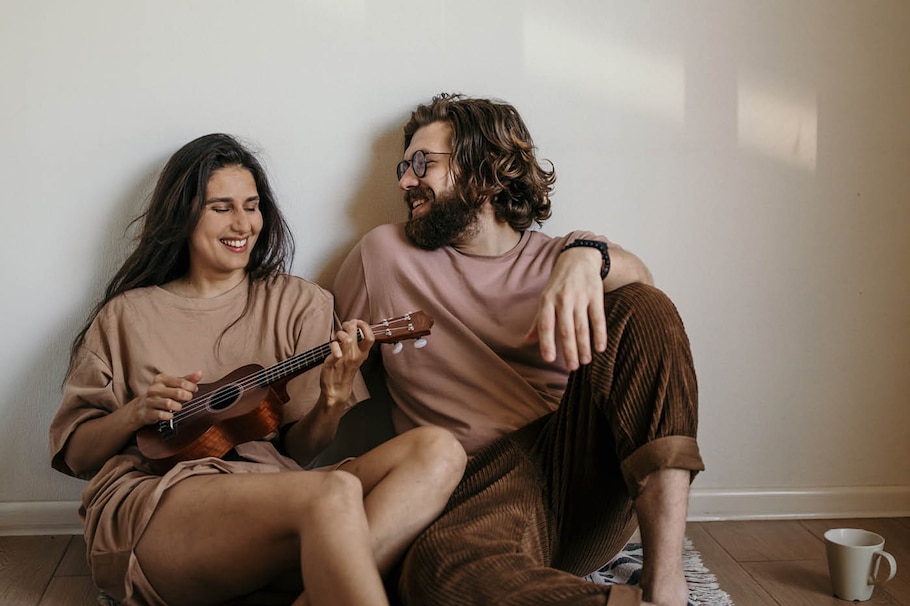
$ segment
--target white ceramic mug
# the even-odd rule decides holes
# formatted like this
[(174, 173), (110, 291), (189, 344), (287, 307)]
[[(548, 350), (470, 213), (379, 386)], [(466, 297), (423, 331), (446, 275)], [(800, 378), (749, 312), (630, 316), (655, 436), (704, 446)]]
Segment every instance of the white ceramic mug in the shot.
[[(865, 601), (870, 599), (875, 585), (886, 582), (895, 576), (897, 567), (894, 557), (883, 550), (884, 538), (878, 534), (864, 530), (848, 528), (840, 528), (827, 530), (824, 535), (829, 570), (834, 596), (845, 600)], [(890, 570), (886, 578), (879, 578), (879, 569), (882, 561), (887, 562)]]

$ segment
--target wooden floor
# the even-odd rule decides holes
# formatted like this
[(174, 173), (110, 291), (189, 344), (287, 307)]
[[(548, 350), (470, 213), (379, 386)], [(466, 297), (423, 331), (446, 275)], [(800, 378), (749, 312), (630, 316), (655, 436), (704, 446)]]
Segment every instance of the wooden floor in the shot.
[[(892, 581), (877, 588), (870, 603), (910, 606), (910, 518), (885, 519), (722, 522), (690, 523), (686, 532), (709, 570), (715, 574), (722, 589), (730, 595), (737, 606), (786, 606), (845, 605), (830, 594), (822, 535), (830, 527), (855, 527), (871, 530), (886, 537), (886, 548), (898, 561), (898, 574)], [(86, 568), (82, 536), (48, 536), (0, 537), (0, 603), (4, 606), (97, 606), (97, 593)]]
[(690, 523), (687, 532), (707, 567), (717, 578), (722, 589), (730, 595), (738, 606), (768, 605), (801, 606), (844, 605), (848, 602), (832, 597), (822, 536), (826, 530), (839, 527), (862, 528), (875, 532), (885, 537), (885, 549), (895, 557), (898, 565), (897, 575), (890, 582), (876, 587), (868, 604), (882, 604), (910, 606), (910, 518), (869, 519)]

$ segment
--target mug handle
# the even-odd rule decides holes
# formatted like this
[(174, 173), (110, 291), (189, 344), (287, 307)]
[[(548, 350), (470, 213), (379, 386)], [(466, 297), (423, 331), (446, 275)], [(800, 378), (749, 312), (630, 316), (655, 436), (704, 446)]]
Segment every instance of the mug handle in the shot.
[[(890, 553), (883, 551), (878, 551), (872, 556), (876, 558), (874, 566), (870, 577), (869, 584), (877, 584), (884, 583), (894, 578), (897, 568), (895, 558)], [(890, 572), (886, 579), (878, 579), (879, 567), (883, 559), (887, 561), (889, 565)]]

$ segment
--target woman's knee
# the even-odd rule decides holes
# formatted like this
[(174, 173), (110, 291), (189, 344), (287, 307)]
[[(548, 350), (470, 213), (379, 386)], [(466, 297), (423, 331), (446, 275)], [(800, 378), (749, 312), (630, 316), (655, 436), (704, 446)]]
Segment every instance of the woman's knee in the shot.
[(341, 470), (324, 472), (304, 472), (317, 474), (316, 482), (300, 482), (289, 490), (293, 509), (298, 512), (298, 518), (305, 524), (318, 520), (324, 522), (328, 519), (350, 516), (359, 517), (364, 515), (363, 502), (363, 488), (358, 478), (352, 474)]
[(324, 476), (322, 480), (320, 493), (317, 497), (318, 501), (335, 500), (339, 506), (348, 505), (352, 504), (360, 507), (363, 499), (363, 490), (360, 480), (352, 474), (342, 470), (333, 470), (335, 471), (321, 472)]
[(467, 456), (463, 447), (451, 432), (442, 428), (431, 426), (424, 426), (409, 431), (401, 435), (407, 439), (408, 451), (406, 460), (416, 463), (425, 468), (425, 472), (433, 477), (438, 483), (455, 485), (462, 477), (467, 460)]

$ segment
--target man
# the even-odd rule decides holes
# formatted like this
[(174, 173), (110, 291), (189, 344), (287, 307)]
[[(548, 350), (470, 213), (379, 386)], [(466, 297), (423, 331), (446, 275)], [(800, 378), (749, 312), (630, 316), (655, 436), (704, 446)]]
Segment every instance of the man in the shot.
[[(406, 604), (640, 604), (685, 605), (688, 592), (681, 563), (689, 483), (703, 467), (696, 440), (697, 388), (687, 337), (674, 305), (651, 284), (651, 275), (640, 259), (604, 238), (580, 231), (555, 239), (528, 228), (549, 218), (554, 172), (539, 166), (530, 134), (513, 106), (497, 101), (442, 95), (417, 108), (405, 128), (405, 152), (396, 172), (411, 214), (406, 225), (383, 225), (368, 233), (348, 256), (335, 281), (335, 292), (340, 316), (377, 320), (407, 309), (425, 311), (436, 320), (427, 348), (382, 352), (396, 432), (420, 425), (439, 425), (453, 431), (472, 457), (464, 477), (442, 516), (416, 542), (404, 560), (399, 587)], [(641, 589), (595, 585), (578, 578), (602, 566), (621, 549), (634, 528), (637, 513), (645, 555)]]

